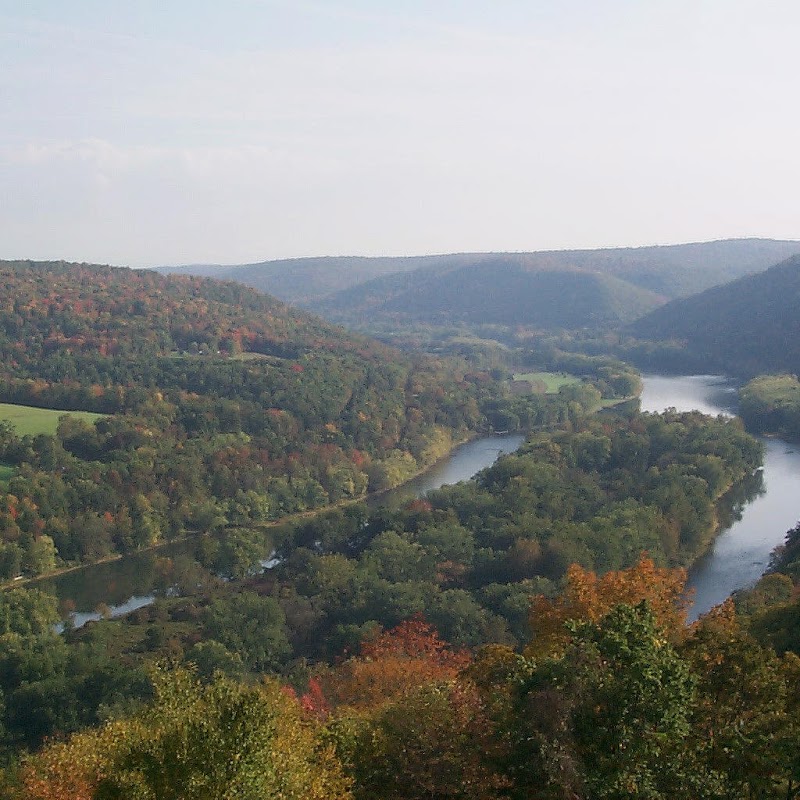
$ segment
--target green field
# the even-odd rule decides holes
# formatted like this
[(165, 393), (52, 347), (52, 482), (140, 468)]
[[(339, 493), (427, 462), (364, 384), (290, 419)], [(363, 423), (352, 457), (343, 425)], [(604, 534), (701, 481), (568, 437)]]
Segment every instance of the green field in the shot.
[(5, 481), (12, 477), (15, 471), (13, 467), (0, 463), (0, 482)]
[(546, 386), (546, 393), (557, 393), (562, 386), (575, 385), (582, 382), (579, 377), (563, 372), (532, 372), (528, 373), (516, 373), (512, 376), (514, 380), (525, 380), (534, 384), (538, 381), (543, 382)]
[[(10, 404), (0, 403), (0, 420), (10, 422), (18, 436), (44, 434), (51, 435), (55, 434), (60, 416), (67, 414), (81, 418), (89, 422), (93, 422), (105, 415), (88, 412), (78, 412), (48, 409)], [(0, 480), (3, 476), (0, 471)]]

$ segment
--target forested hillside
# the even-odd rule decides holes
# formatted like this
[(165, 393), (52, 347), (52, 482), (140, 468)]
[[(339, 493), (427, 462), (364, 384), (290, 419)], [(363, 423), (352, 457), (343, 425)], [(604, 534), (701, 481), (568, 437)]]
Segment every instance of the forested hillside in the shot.
[(363, 325), (377, 319), (394, 321), (398, 325), (405, 323), (523, 325), (538, 329), (610, 328), (637, 318), (662, 303), (663, 299), (652, 292), (609, 275), (572, 270), (526, 270), (512, 259), (501, 261), (497, 259), (464, 267), (403, 273), (363, 284), (315, 304), (316, 310), (327, 318), (349, 325)]
[(686, 299), (674, 301), (632, 324), (629, 329), (633, 335), (647, 340), (675, 341), (674, 356), (679, 361), (682, 352), (686, 362), (704, 365), (705, 370), (719, 370), (729, 374), (749, 377), (766, 372), (800, 372), (800, 257), (793, 257), (759, 274), (746, 277)]
[[(353, 508), (311, 521), (286, 542), (286, 565), (250, 581), (222, 583), (184, 597), (165, 598), (121, 623), (103, 622), (63, 639), (51, 630), (55, 607), (35, 591), (0, 594), (0, 637), (12, 644), (2, 662), (6, 742), (34, 747), (53, 730), (85, 729), (65, 741), (55, 741), (5, 775), (5, 791), (13, 798), (179, 797), (173, 789), (190, 781), (198, 797), (264, 797), (414, 800), (435, 797), (521, 800), (532, 797), (614, 798), (793, 798), (800, 771), (786, 754), (797, 744), (797, 658), (776, 653), (753, 637), (728, 604), (689, 629), (685, 623), (684, 575), (638, 555), (642, 546), (652, 548), (658, 562), (676, 562), (698, 548), (713, 525), (714, 498), (758, 462), (759, 449), (735, 421), (672, 413), (586, 421), (577, 430), (538, 435), (525, 451), (503, 459), (472, 483), (442, 491), (395, 512), (379, 511), (368, 520)], [(420, 610), (435, 620), (438, 631), (418, 615)]]
[(209, 679), (182, 668), (151, 672), (152, 700), (67, 740), (52, 742), (6, 782), (6, 796), (20, 800), (95, 799), (112, 797), (171, 798), (285, 798), (295, 800), (427, 800), (436, 796), (480, 800), (558, 798), (623, 800), (639, 796), (652, 800), (742, 798), (795, 799), (800, 772), (793, 754), (800, 739), (797, 720), (798, 659), (794, 653), (779, 655), (753, 637), (728, 605), (691, 628), (685, 627), (681, 596), (685, 574), (657, 569), (644, 560), (630, 570), (599, 576), (577, 568), (572, 570), (562, 595), (537, 605), (540, 634), (522, 653), (498, 644), (474, 654), (447, 646), (424, 621), (415, 620), (365, 641), (361, 650), (295, 691), (271, 679), (249, 684), (218, 672)]
[[(58, 637), (51, 626), (58, 618), (54, 600), (35, 590), (0, 593), (0, 658), (1, 724), (0, 763), (23, 746), (40, 746), (43, 737), (97, 723), (108, 708), (123, 710), (147, 697), (148, 669), (158, 659), (183, 663), (208, 679), (216, 669), (239, 679), (274, 673), (302, 688), (311, 675), (327, 676), (325, 665), (357, 651), (362, 641), (422, 614), (437, 627), (441, 640), (458, 649), (500, 644), (520, 647), (530, 642), (531, 602), (541, 592), (552, 598), (574, 564), (602, 573), (632, 566), (646, 549), (659, 566), (689, 564), (706, 548), (714, 532), (718, 497), (757, 466), (761, 448), (734, 421), (710, 420), (698, 414), (588, 417), (566, 393), (559, 401), (566, 408), (565, 429), (539, 433), (517, 454), (506, 456), (473, 481), (444, 489), (393, 510), (379, 509), (371, 514), (360, 504), (318, 515), (282, 531), (275, 542), (280, 563), (265, 571), (258, 564), (265, 554), (248, 535), (252, 521), (195, 540), (194, 559), (161, 560), (165, 595), (121, 621), (100, 622)], [(99, 534), (86, 513), (78, 517), (85, 530), (83, 541)]]
[(481, 424), (478, 400), (485, 383), (463, 381), (463, 373), (440, 362), (406, 356), (369, 340), (353, 336), (241, 285), (96, 266), (55, 263), (6, 262), (0, 265), (0, 402), (105, 415), (95, 423), (69, 415), (62, 420), (55, 435), (19, 435), (11, 424), (0, 425), (0, 577), (46, 572), (61, 564), (86, 562), (194, 531), (216, 530), (229, 525), (250, 526), (396, 484), (442, 455), (458, 439)]
[[(654, 247), (551, 251), (524, 253), (475, 253), (395, 258), (333, 257), (289, 259), (234, 266), (206, 265), (159, 268), (165, 272), (179, 272), (235, 280), (267, 292), (287, 301), (317, 310), (327, 307), (345, 310), (350, 294), (334, 295), (374, 280), (370, 294), (375, 301), (385, 302), (395, 296), (398, 285), (411, 289), (443, 273), (457, 274), (463, 268), (495, 268), (499, 274), (504, 268), (527, 272), (549, 272), (578, 271), (612, 276), (664, 298), (687, 296), (745, 275), (760, 271), (800, 251), (799, 242), (759, 239), (741, 239)], [(352, 294), (355, 311), (363, 305), (363, 294)]]
[(447, 268), (474, 263), (476, 255), (456, 255), (396, 257), (361, 257), (353, 256), (296, 258), (241, 265), (193, 265), (178, 267), (159, 267), (158, 272), (197, 275), (235, 281), (254, 287), (289, 302), (305, 307), (311, 307), (317, 302), (328, 296), (379, 277), (414, 271), (421, 268), (434, 270), (440, 266)]

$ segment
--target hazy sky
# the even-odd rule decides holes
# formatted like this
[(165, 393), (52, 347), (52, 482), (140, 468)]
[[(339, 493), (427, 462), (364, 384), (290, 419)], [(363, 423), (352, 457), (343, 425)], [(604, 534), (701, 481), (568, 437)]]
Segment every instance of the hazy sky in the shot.
[(800, 4), (794, 0), (579, 0), (452, 2), (445, 0), (0, 0), (0, 258), (51, 258), (135, 265), (200, 262), (233, 263), (302, 255), (393, 254), (636, 245), (750, 236), (800, 239), (800, 69), (797, 62)]

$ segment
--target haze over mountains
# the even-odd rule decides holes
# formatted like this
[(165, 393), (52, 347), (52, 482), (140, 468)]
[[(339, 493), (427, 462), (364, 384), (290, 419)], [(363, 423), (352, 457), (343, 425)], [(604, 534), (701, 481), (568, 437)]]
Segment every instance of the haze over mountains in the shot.
[(695, 296), (670, 302), (634, 323), (629, 329), (635, 336), (652, 340), (679, 340), (694, 361), (730, 374), (749, 376), (770, 371), (800, 372), (800, 256), (795, 256), (760, 273), (743, 277), (727, 284), (709, 289)]
[(800, 242), (763, 239), (740, 239), (655, 247), (513, 253), (460, 254), (395, 258), (327, 257), (282, 260), (235, 266), (203, 265), (158, 268), (162, 272), (179, 272), (235, 280), (315, 311), (332, 320), (353, 324), (367, 320), (526, 324), (544, 328), (574, 328), (589, 325), (612, 326), (630, 322), (672, 298), (686, 297), (710, 287), (760, 271), (800, 251)]

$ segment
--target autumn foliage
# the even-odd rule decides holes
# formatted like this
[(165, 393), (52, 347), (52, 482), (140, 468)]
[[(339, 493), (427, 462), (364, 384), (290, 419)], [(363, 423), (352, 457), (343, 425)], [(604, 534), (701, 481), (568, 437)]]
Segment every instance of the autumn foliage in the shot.
[(453, 680), (468, 664), (471, 659), (466, 652), (452, 649), (440, 639), (435, 629), (418, 615), (361, 644), (361, 653), (346, 660), (338, 666), (322, 672), (320, 678), (325, 694), (335, 706), (345, 705), (357, 708), (374, 708), (397, 698), (413, 689), (435, 681)]
[(643, 601), (647, 602), (659, 626), (674, 639), (680, 639), (685, 630), (687, 610), (690, 600), (685, 590), (686, 570), (660, 568), (643, 553), (636, 565), (628, 569), (608, 572), (601, 576), (576, 564), (571, 565), (567, 572), (565, 590), (553, 601), (540, 595), (533, 599), (530, 614), (532, 640), (526, 649), (526, 656), (539, 656), (560, 653), (570, 639), (570, 633), (565, 623), (572, 620), (598, 622), (619, 604), (636, 605)]
[(344, 800), (350, 797), (349, 784), (331, 747), (322, 743), (318, 726), (303, 713), (296, 699), (271, 680), (250, 688), (218, 676), (209, 684), (201, 684), (190, 671), (179, 669), (154, 674), (155, 702), (136, 715), (75, 736), (65, 742), (48, 747), (24, 766), (19, 800), (91, 800), (95, 798), (136, 798), (140, 800), (189, 800), (279, 798), (287, 800)]

